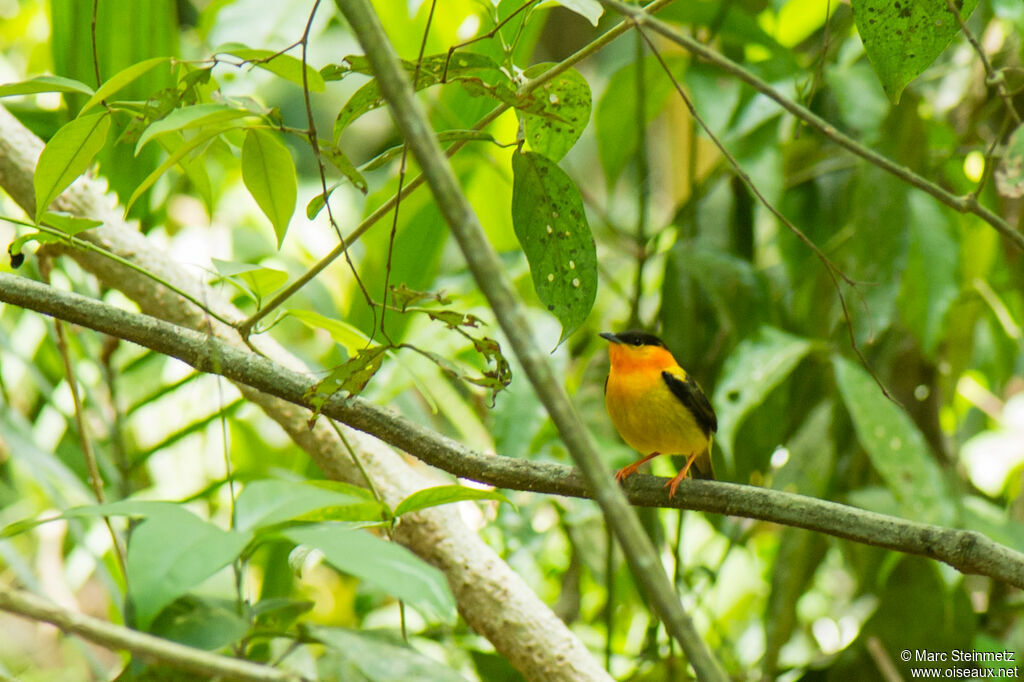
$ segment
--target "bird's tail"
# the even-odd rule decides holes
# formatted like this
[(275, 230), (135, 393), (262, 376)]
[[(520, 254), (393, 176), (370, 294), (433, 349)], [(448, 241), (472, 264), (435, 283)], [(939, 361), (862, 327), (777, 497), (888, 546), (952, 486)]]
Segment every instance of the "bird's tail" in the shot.
[(709, 437), (708, 445), (704, 451), (696, 457), (691, 467), (691, 470), (693, 478), (708, 480), (715, 480), (715, 477), (712, 463), (711, 452), (713, 441), (713, 437)]

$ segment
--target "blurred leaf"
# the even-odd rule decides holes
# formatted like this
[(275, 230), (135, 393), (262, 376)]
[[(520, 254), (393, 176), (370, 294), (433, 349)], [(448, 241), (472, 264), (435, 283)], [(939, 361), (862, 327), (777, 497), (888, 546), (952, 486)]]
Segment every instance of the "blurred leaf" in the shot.
[[(625, 167), (636, 154), (639, 137), (638, 125), (648, 125), (663, 110), (668, 99), (675, 91), (671, 81), (664, 73), (656, 57), (648, 56), (638, 65), (635, 61), (628, 63), (612, 75), (595, 111), (595, 122), (598, 150), (607, 183), (613, 185)], [(677, 79), (681, 79), (689, 61), (686, 57), (672, 56), (666, 60)], [(637, 80), (638, 73), (643, 73), (644, 101), (644, 116), (638, 118)]]
[(87, 218), (77, 217), (65, 212), (59, 212), (47, 211), (43, 216), (41, 222), (46, 225), (56, 228), (69, 235), (75, 235), (83, 231), (103, 225), (103, 221)]
[[(429, 680), (433, 682), (466, 682), (465, 678), (450, 668), (420, 653), (411, 647), (389, 642), (374, 636), (370, 632), (333, 628), (319, 627), (311, 630), (310, 634), (349, 664), (369, 682), (394, 682), (398, 680)], [(335, 671), (327, 676), (332, 679), (353, 679), (352, 672), (347, 671), (345, 677), (335, 676)]]
[[(569, 69), (546, 83), (534, 93), (539, 97), (548, 99), (548, 110), (559, 115), (559, 120), (524, 113), (526, 139), (531, 149), (556, 162), (562, 159), (578, 140), (589, 120), (591, 107), (591, 96), (589, 84), (576, 69)], [(537, 64), (524, 71), (525, 77), (534, 77), (549, 69), (551, 64)]]
[(910, 195), (910, 211), (913, 218), (909, 226), (910, 234), (906, 268), (902, 274), (902, 287), (899, 301), (902, 320), (918, 340), (925, 357), (932, 359), (946, 330), (945, 317), (959, 295), (958, 269), (960, 253), (959, 245), (954, 236), (950, 216), (937, 203), (920, 193)]
[(529, 263), (535, 291), (546, 308), (559, 319), (562, 329), (559, 345), (585, 321), (593, 305), (597, 288), (597, 264), (596, 247), (587, 222), (578, 188), (569, 176), (545, 156), (534, 152), (515, 153), (512, 160), (514, 180), (512, 214), (515, 232)]
[(125, 500), (110, 503), (81, 506), (66, 510), (58, 515), (40, 519), (26, 519), (9, 524), (0, 531), (0, 539), (12, 537), (42, 524), (61, 519), (78, 518), (99, 518), (107, 516), (133, 516), (142, 517), (152, 514), (170, 513), (167, 509), (175, 507), (174, 503), (162, 501), (136, 500)]
[(335, 342), (345, 348), (349, 355), (354, 355), (369, 342), (369, 338), (357, 328), (346, 322), (333, 318), (329, 318), (311, 310), (291, 309), (287, 314), (299, 320), (308, 327), (315, 330), (325, 330)]
[(297, 190), (296, 170), (291, 155), (286, 146), (272, 134), (264, 130), (250, 129), (247, 133), (243, 147), (241, 165), (244, 184), (274, 228), (277, 238), (278, 249), (282, 244), (295, 207)]
[[(893, 104), (898, 104), (904, 88), (927, 68), (944, 50), (960, 30), (955, 16), (949, 11), (946, 0), (917, 0), (899, 3), (891, 0), (851, 0), (856, 26), (864, 44), (864, 48), (887, 95)], [(960, 12), (966, 21), (977, 5), (979, 0), (959, 0)]]
[(1007, 142), (1001, 159), (995, 173), (995, 183), (1000, 194), (1010, 198), (1019, 198), (1024, 195), (1024, 126), (1018, 126), (1012, 133)]
[[(190, 183), (192, 188), (202, 200), (208, 215), (213, 215), (215, 211), (213, 189), (207, 170), (206, 160), (200, 157), (191, 157), (187, 154), (178, 160), (178, 164)], [(186, 144), (184, 136), (178, 132), (171, 132), (159, 137), (158, 143), (168, 154), (172, 156)]]
[(133, 64), (125, 68), (109, 79), (105, 81), (85, 103), (79, 113), (79, 117), (89, 109), (127, 86), (161, 64), (166, 64), (170, 62), (170, 57), (154, 57)]
[(75, 92), (87, 95), (93, 95), (93, 90), (89, 86), (74, 79), (58, 76), (37, 76), (23, 81), (5, 84), (0, 87), (0, 97), (52, 92)]
[(383, 519), (388, 512), (368, 491), (351, 485), (345, 490), (326, 488), (307, 482), (279, 480), (256, 480), (246, 484), (236, 501), (236, 528), (241, 531), (253, 531), (290, 521), (325, 520), (323, 514), (314, 515), (313, 512), (322, 511), (330, 514), (332, 521), (378, 521)]
[(239, 118), (253, 115), (248, 110), (231, 107), (222, 104), (204, 103), (176, 109), (163, 118), (153, 122), (141, 134), (135, 147), (136, 156), (148, 142), (161, 136), (171, 132), (193, 129), (207, 125), (219, 124)]
[[(481, 141), (496, 142), (492, 135), (483, 131), (473, 130), (446, 130), (436, 132), (437, 139), (440, 143), (465, 140), (472, 141)], [(386, 150), (364, 164), (360, 169), (365, 172), (378, 169), (401, 155), (404, 145), (397, 145)]]
[(578, 14), (590, 22), (593, 26), (597, 26), (599, 20), (603, 13), (603, 8), (598, 0), (553, 0), (558, 4)]
[(217, 651), (242, 639), (249, 632), (249, 624), (247, 620), (234, 611), (233, 605), (192, 597), (186, 597), (177, 600), (169, 606), (154, 620), (151, 631), (155, 635), (176, 642), (207, 651)]
[(50, 205), (75, 179), (85, 172), (106, 142), (112, 120), (106, 111), (72, 120), (59, 129), (44, 147), (38, 161), (34, 178), (36, 208), (35, 221), (39, 221)]
[(417, 491), (401, 501), (394, 511), (394, 516), (399, 517), (404, 514), (415, 512), (426, 508), (468, 500), (494, 500), (507, 503), (515, 508), (514, 504), (504, 495), (494, 490), (488, 490), (457, 485), (447, 485), (428, 488)]
[(835, 355), (833, 362), (836, 379), (844, 402), (856, 428), (859, 441), (867, 452), (874, 467), (899, 502), (904, 516), (911, 519), (948, 526), (954, 523), (957, 515), (945, 476), (932, 457), (920, 432), (907, 415), (895, 404), (884, 398), (874, 380), (859, 365)]
[(218, 273), (228, 279), (236, 282), (252, 295), (255, 300), (259, 301), (282, 287), (288, 280), (288, 273), (283, 271), (267, 267), (212, 258), (211, 261)]
[(969, 495), (962, 498), (961, 517), (963, 528), (981, 533), (989, 538), (1019, 552), (1024, 552), (1024, 527), (1016, 520), (1012, 518), (1006, 510), (981, 497)]
[(215, 52), (229, 54), (249, 62), (259, 68), (263, 69), (300, 86), (304, 86), (303, 77), (303, 69), (305, 72), (306, 84), (311, 92), (323, 92), (325, 88), (325, 82), (319, 72), (295, 57), (274, 50), (250, 48), (239, 43), (231, 43), (219, 47)]
[(236, 559), (251, 539), (251, 534), (224, 530), (213, 524), (202, 520), (181, 507), (170, 505), (155, 512), (150, 510), (143, 522), (133, 529), (128, 546), (127, 561), (129, 576), (129, 595), (132, 601), (138, 627), (146, 631), (163, 608)]
[(444, 575), (402, 546), (379, 538), (365, 531), (358, 531), (331, 524), (288, 529), (281, 534), (296, 543), (318, 549), (323, 553), (326, 561), (339, 571), (352, 575), (419, 610), (428, 616), (446, 622), (453, 622), (455, 617), (455, 603)]
[(756, 336), (742, 340), (726, 361), (712, 399), (718, 416), (719, 428), (716, 441), (721, 444), (727, 460), (732, 469), (735, 439), (743, 420), (748, 413), (763, 402), (771, 391), (786, 378), (813, 347), (810, 341), (789, 334), (773, 327), (762, 327)]

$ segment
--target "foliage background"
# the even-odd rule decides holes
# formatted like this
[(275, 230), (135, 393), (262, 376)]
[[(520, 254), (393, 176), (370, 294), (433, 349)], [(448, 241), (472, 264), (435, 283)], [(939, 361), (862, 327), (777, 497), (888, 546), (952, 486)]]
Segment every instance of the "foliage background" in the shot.
[[(594, 98), (588, 126), (560, 165), (580, 189), (597, 249), (599, 292), (586, 322), (550, 355), (613, 468), (633, 458), (606, 422), (600, 393), (607, 362), (598, 331), (636, 325), (655, 329), (712, 395), (722, 424), (715, 464), (720, 479), (795, 491), (901, 517), (976, 530), (1023, 551), (1020, 498), (1024, 442), (1022, 254), (975, 215), (958, 213), (828, 142), (762, 96), (660, 38), (654, 43), (708, 123), (760, 190), (858, 285), (844, 285), (849, 321), (821, 262), (755, 199), (692, 119), (650, 49), (629, 32), (578, 65)], [(876, 679), (903, 649), (1024, 650), (1017, 590), (924, 559), (751, 520), (662, 510), (646, 513), (645, 522), (705, 639), (734, 677)], [(1012, 132), (1012, 120), (962, 33), (892, 104), (866, 55), (849, 4), (814, 1), (724, 2), (673, 3), (658, 16), (708, 43), (861, 142), (958, 195), (971, 192), (1019, 230), (1020, 201), (996, 191), (991, 147)], [(227, 384), (154, 354), (88, 332), (69, 338), (87, 423), (110, 499), (171, 500), (226, 529), (231, 524), (233, 495), (249, 481), (320, 479), (304, 454)], [(307, 556), (278, 540), (192, 587), (151, 628), (163, 636), (335, 677), (356, 667), (366, 679), (386, 679), (379, 642), (399, 642), (395, 594)], [(287, 280), (295, 279), (338, 242), (325, 211), (308, 221), (301, 208), (321, 191), (316, 159), (301, 134), (281, 135), (297, 168), (297, 210), (284, 236), (246, 192), (238, 131), (203, 149), (202, 171), (168, 172), (130, 208), (147, 237), (250, 311)], [(514, 504), (462, 502), (459, 511), (596, 654), (606, 647), (606, 606), (612, 586), (611, 671), (619, 679), (683, 679), (684, 668), (619, 557), (607, 568), (602, 517), (593, 502), (510, 492)], [(0, 317), (2, 524), (93, 502), (66, 375), (48, 320), (6, 305)], [(536, 460), (568, 461), (564, 446), (512, 358), (514, 381), (494, 401), (408, 348), (388, 357), (362, 394), (481, 451)], [(144, 2), (134, 14), (101, 1), (97, 35), (102, 79), (154, 55), (201, 61), (226, 42), (277, 51), (302, 37), (310, 3), (237, 1), (205, 3)], [(454, 309), (480, 317), (488, 337), (502, 338), (426, 190), (403, 200), (389, 254), (389, 219), (369, 230), (351, 250), (351, 262), (370, 298), (381, 301), (385, 282), (449, 294)], [(102, 521), (72, 518), (0, 541), (4, 577), (65, 603), (124, 623), (124, 585)], [(0, 81), (13, 83), (48, 71), (94, 85), (88, 2), (12, 2), (0, 8)], [(339, 259), (285, 304), (292, 311), (268, 332), (314, 367), (327, 370), (348, 357), (379, 320), (344, 259)], [(461, 184), (530, 308), (534, 335), (550, 349), (560, 336), (560, 326), (539, 301), (512, 223), (512, 147), (474, 141), (452, 159)], [(514, 69), (564, 59), (619, 20), (605, 12), (597, 27), (563, 7), (545, 5), (470, 48)], [(405, 609), (416, 664), (480, 679), (515, 679), (517, 673), (459, 620)], [(22, 679), (109, 677), (125, 665), (122, 658), (38, 628), (2, 645), (4, 674)], [(201, 101), (231, 102), (299, 130), (307, 124), (302, 87), (275, 74), (225, 59), (195, 91)], [(1024, 9), (1010, 0), (981, 0), (967, 24), (1011, 87), (1020, 82)], [(122, 203), (166, 155), (153, 143), (135, 157), (131, 117), (121, 112), (97, 162)], [(478, 370), (487, 369), (464, 337), (421, 315), (387, 312), (387, 336)], [(437, 54), (488, 29), (520, 4), (444, 3), (434, 15), (424, 53)], [(331, 196), (332, 213), (344, 234), (396, 192), (398, 159), (366, 173), (367, 194), (343, 181)], [(495, 105), (454, 83), (425, 90), (421, 97), (437, 130), (469, 128)], [(360, 118), (339, 135), (338, 147), (358, 166), (400, 141), (383, 107)], [(3, 100), (42, 139), (50, 139), (87, 99), (74, 93)], [(332, 7), (324, 6), (312, 21), (307, 61), (317, 69), (361, 50)], [(401, 57), (415, 59), (431, 4), (381, 2), (375, 8)], [(329, 138), (336, 114), (366, 79), (354, 74), (310, 94), (320, 136)], [(181, 73), (158, 67), (116, 97), (155, 104)], [(59, 285), (124, 304), (64, 258), (50, 276)], [(510, 111), (486, 128), (499, 144), (515, 143), (519, 123)], [(329, 626), (336, 646), (289, 645), (303, 628)], [(236, 577), (244, 598), (272, 609), (273, 624), (237, 610)], [(210, 258), (265, 267), (242, 282)], [(900, 405), (886, 401), (850, 347), (851, 332), (867, 364)], [(4, 223), (3, 242), (26, 231)], [(30, 257), (22, 272), (38, 277), (38, 262)], [(324, 318), (348, 323), (332, 336)], [(25, 217), (5, 198), (3, 215)], [(654, 473), (671, 474), (668, 461), (655, 463)], [(239, 487), (226, 484), (225, 458)], [(329, 169), (328, 187), (343, 179)]]

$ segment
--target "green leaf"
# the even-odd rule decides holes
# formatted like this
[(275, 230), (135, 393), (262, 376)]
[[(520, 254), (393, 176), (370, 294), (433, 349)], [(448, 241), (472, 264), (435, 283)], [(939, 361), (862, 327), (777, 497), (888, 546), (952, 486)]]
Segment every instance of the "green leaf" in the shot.
[(131, 65), (116, 74), (104, 83), (95, 92), (85, 103), (79, 113), (80, 116), (94, 106), (130, 84), (159, 65), (171, 62), (169, 57), (154, 57)]
[(301, 309), (290, 309), (287, 314), (294, 317), (313, 330), (322, 330), (327, 332), (335, 342), (344, 347), (350, 355), (355, 355), (358, 351), (366, 346), (369, 341), (369, 337), (356, 327), (344, 321), (334, 318), (329, 318), (314, 311)]
[(292, 521), (332, 520), (337, 521), (380, 521), (390, 515), (389, 511), (373, 498), (372, 494), (361, 488), (349, 486), (344, 490), (328, 488), (308, 482), (277, 480), (257, 480), (246, 484), (236, 501), (236, 528), (241, 531), (254, 531)]
[(223, 122), (251, 115), (250, 111), (234, 108), (220, 104), (211, 104), (207, 103), (183, 107), (173, 111), (163, 118), (154, 122), (146, 128), (140, 136), (135, 148), (135, 154), (138, 155), (142, 148), (150, 141), (160, 136), (171, 132), (185, 130)]
[(38, 223), (51, 203), (79, 176), (87, 169), (106, 142), (112, 119), (106, 112), (75, 118), (60, 128), (45, 146), (39, 158), (34, 179), (36, 206), (35, 218)]
[(731, 466), (735, 447), (735, 438), (746, 415), (765, 400), (771, 391), (783, 381), (812, 348), (810, 341), (789, 334), (773, 327), (762, 327), (754, 337), (743, 340), (726, 360), (712, 400), (718, 415), (719, 430), (716, 438)]
[(93, 90), (89, 86), (74, 79), (58, 76), (38, 76), (33, 78), (18, 82), (5, 84), (0, 87), (0, 97), (51, 92), (74, 92), (92, 96)]
[(923, 436), (905, 412), (883, 396), (873, 379), (859, 365), (837, 356), (833, 360), (836, 379), (842, 397), (856, 429), (859, 441), (867, 452), (874, 467), (898, 501), (905, 516), (911, 519), (943, 525), (952, 525), (956, 516), (946, 478), (930, 453)]
[[(420, 65), (415, 85), (416, 91), (445, 82), (459, 81), (472, 77), (484, 77), (508, 81), (497, 62), (484, 55), (470, 52), (455, 52), (449, 57), (448, 53), (425, 56)], [(334, 139), (337, 140), (343, 130), (355, 120), (366, 113), (380, 107), (384, 102), (376, 80), (371, 80), (358, 89), (345, 104), (337, 116), (334, 127)], [(366, 58), (362, 56), (349, 56), (344, 59), (349, 65), (349, 70), (353, 72), (373, 75)], [(417, 71), (415, 61), (402, 60), (402, 65), (410, 79)]]
[(41, 222), (46, 225), (56, 228), (72, 236), (86, 230), (103, 225), (103, 221), (96, 220), (87, 218), (77, 217), (65, 212), (55, 212), (47, 211), (43, 216)]
[(457, 485), (449, 485), (428, 488), (420, 490), (410, 495), (400, 502), (393, 512), (395, 517), (427, 508), (467, 500), (496, 500), (516, 507), (507, 497), (497, 491), (480, 489)]
[[(212, 129), (200, 131), (196, 136), (184, 142), (171, 153), (167, 159), (163, 162), (140, 183), (133, 192), (128, 201), (125, 208), (126, 215), (131, 208), (141, 195), (150, 187), (169, 169), (180, 162), (184, 166), (188, 165), (184, 160), (186, 156), (206, 143), (237, 126), (226, 124)], [(164, 138), (164, 141), (173, 138)]]
[(949, 215), (935, 202), (919, 192), (910, 195), (910, 236), (906, 267), (902, 274), (902, 287), (899, 300), (901, 318), (917, 339), (926, 358), (934, 358), (936, 350), (946, 331), (944, 323), (947, 314), (959, 296), (958, 270), (960, 251)]
[(454, 601), (444, 576), (439, 570), (428, 564), (404, 547), (377, 537), (368, 532), (345, 528), (335, 524), (323, 524), (286, 530), (281, 534), (296, 543), (319, 549), (328, 563), (338, 570), (356, 577), (375, 586), (394, 597), (439, 620), (450, 622), (455, 619)]
[[(890, 101), (898, 105), (903, 89), (927, 68), (945, 49), (960, 30), (956, 17), (949, 11), (946, 0), (852, 0), (855, 23), (864, 45), (865, 51)], [(966, 20), (978, 4), (978, 0), (958, 0), (962, 17)]]
[[(671, 80), (662, 73), (662, 67), (654, 56), (644, 58), (638, 67), (637, 61), (629, 62), (612, 75), (604, 92), (597, 104), (594, 116), (598, 151), (608, 186), (613, 186), (620, 174), (637, 152), (639, 133), (637, 83), (638, 74), (643, 74), (644, 102), (642, 125), (647, 126), (663, 108), (674, 90)], [(677, 56), (666, 59), (673, 74), (681, 80), (689, 59)]]
[(466, 682), (465, 678), (450, 668), (420, 653), (411, 647), (397, 642), (391, 643), (368, 632), (335, 628), (317, 627), (310, 630), (310, 635), (321, 643), (356, 670), (346, 669), (344, 674), (324, 675), (324, 679), (338, 679), (353, 680), (357, 674), (369, 682), (393, 682), (397, 680), (429, 680), (433, 682)]
[[(257, 67), (268, 71), (282, 78), (303, 87), (303, 61), (286, 54), (270, 50), (249, 48), (240, 44), (229, 44), (216, 49), (217, 53), (228, 54), (253, 63)], [(323, 78), (317, 70), (305, 64), (306, 83), (310, 92), (323, 92), (325, 88), (325, 83)]]
[(603, 13), (603, 8), (598, 0), (554, 0), (557, 4), (578, 14), (584, 18), (596, 27), (600, 18)]
[[(187, 155), (179, 159), (178, 164), (195, 191), (203, 201), (208, 215), (213, 215), (214, 209), (213, 187), (207, 172), (205, 160), (200, 156), (191, 156)], [(158, 143), (169, 155), (173, 155), (186, 144), (184, 136), (179, 132), (172, 132), (158, 137)]]
[[(549, 112), (557, 115), (560, 120), (524, 113), (526, 138), (530, 148), (556, 162), (562, 159), (577, 141), (588, 123), (591, 109), (591, 94), (589, 85), (583, 76), (574, 69), (570, 69), (544, 84), (535, 94), (542, 99), (546, 98)], [(523, 74), (528, 77), (538, 75), (550, 68), (550, 64), (541, 64), (530, 67)]]
[(286, 146), (272, 134), (262, 130), (252, 129), (247, 132), (242, 151), (242, 173), (244, 184), (274, 227), (280, 249), (295, 207), (297, 190), (296, 170), (291, 155)]
[(515, 233), (528, 260), (535, 290), (540, 300), (559, 320), (563, 327), (559, 345), (579, 327), (590, 313), (597, 292), (597, 263), (596, 248), (584, 211), (579, 191), (572, 179), (553, 162), (543, 155), (533, 152), (515, 153), (512, 160), (514, 179), (512, 205), (512, 216)]
[(1024, 126), (1018, 126), (1009, 138), (998, 166), (995, 171), (995, 182), (998, 192), (1004, 196), (1012, 198), (1019, 198), (1024, 196)]
[(306, 209), (306, 215), (308, 220), (312, 221), (325, 208), (327, 198), (343, 183), (339, 182), (326, 189), (326, 193), (321, 192), (313, 196), (307, 204)]
[(209, 600), (187, 597), (177, 600), (166, 608), (152, 624), (151, 632), (157, 636), (207, 651), (215, 651), (241, 640), (249, 630), (249, 622), (227, 605)]
[(258, 301), (281, 288), (288, 280), (288, 272), (266, 267), (217, 259), (213, 257), (212, 262), (217, 271), (227, 279), (236, 281), (252, 294), (254, 298)]
[(172, 502), (141, 500), (123, 500), (117, 502), (76, 507), (67, 510), (58, 515), (42, 519), (27, 519), (12, 523), (0, 530), (0, 539), (12, 537), (42, 524), (61, 519), (78, 518), (97, 518), (107, 516), (145, 516), (151, 514), (165, 513), (167, 509), (175, 507)]
[(146, 630), (163, 608), (236, 559), (251, 539), (251, 534), (224, 530), (211, 523), (200, 519), (183, 508), (172, 505), (155, 513), (151, 512), (142, 523), (134, 528), (129, 542), (127, 556), (129, 595), (134, 605), (137, 625), (141, 629)]
[(359, 170), (355, 167), (344, 153), (339, 147), (326, 143), (321, 143), (320, 148), (320, 153), (358, 189), (365, 195), (369, 189), (366, 181)]

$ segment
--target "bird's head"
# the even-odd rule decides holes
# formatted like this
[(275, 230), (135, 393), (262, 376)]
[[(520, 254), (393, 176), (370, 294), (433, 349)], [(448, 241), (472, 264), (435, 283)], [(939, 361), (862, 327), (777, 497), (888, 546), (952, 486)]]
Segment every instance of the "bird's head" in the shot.
[(608, 332), (600, 333), (600, 336), (610, 342), (609, 351), (610, 361), (613, 369), (627, 371), (643, 367), (652, 369), (669, 367), (676, 364), (674, 359), (662, 340), (656, 336), (642, 331), (631, 330), (617, 334)]

